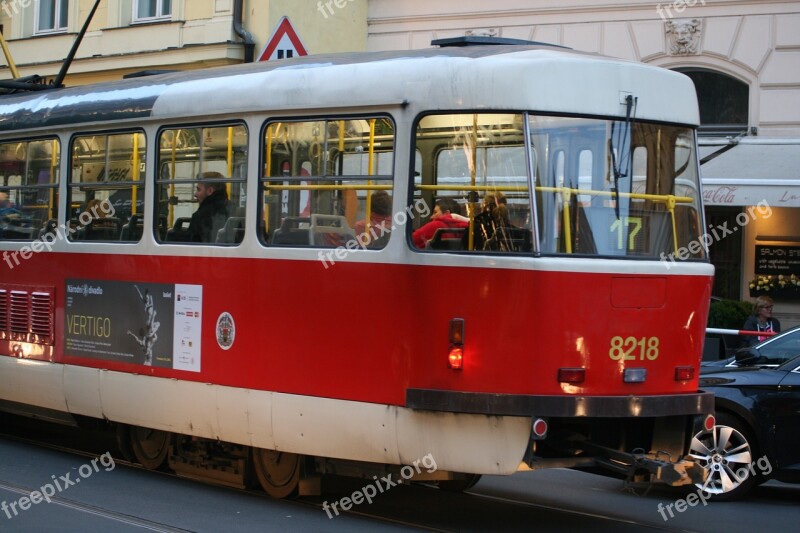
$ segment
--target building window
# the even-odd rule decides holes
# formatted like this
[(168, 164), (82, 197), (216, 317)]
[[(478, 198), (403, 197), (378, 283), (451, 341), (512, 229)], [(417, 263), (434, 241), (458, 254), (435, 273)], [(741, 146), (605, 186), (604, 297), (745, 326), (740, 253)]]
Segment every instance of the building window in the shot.
[(701, 123), (699, 131), (700, 135), (737, 135), (747, 131), (749, 114), (749, 88), (747, 84), (732, 77), (724, 74), (708, 70), (692, 68), (675, 69), (690, 77), (694, 83), (696, 89), (699, 106)]
[(148, 21), (164, 19), (170, 19), (172, 12), (172, 0), (134, 0), (133, 7), (133, 18), (135, 22)]
[(39, 34), (44, 33), (63, 32), (67, 30), (68, 16), (68, 0), (39, 0), (36, 4), (35, 17), (35, 33)]

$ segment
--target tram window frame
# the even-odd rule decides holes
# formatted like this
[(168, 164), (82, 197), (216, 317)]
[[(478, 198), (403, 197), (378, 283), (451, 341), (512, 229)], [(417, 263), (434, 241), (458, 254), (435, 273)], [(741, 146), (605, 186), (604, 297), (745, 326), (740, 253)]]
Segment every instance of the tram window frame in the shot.
[[(261, 244), (267, 247), (342, 248), (349, 250), (379, 250), (385, 247), (392, 232), (391, 226), (397, 152), (397, 124), (389, 113), (330, 116), (278, 117), (268, 119), (262, 126), (260, 141), (258, 237)], [(269, 148), (274, 125), (280, 138), (282, 125), (309, 126), (318, 148), (316, 166), (323, 171), (316, 173), (312, 161), (313, 144), (308, 144), (307, 159), (301, 159), (299, 145), (292, 149), (287, 138), (283, 145), (284, 152)], [(366, 173), (344, 173), (347, 157), (357, 154), (369, 165), (370, 146), (375, 157), (372, 168), (367, 168)], [(333, 129), (341, 131), (340, 122), (367, 123), (359, 132), (362, 145), (356, 145), (357, 136), (350, 137), (330, 135)], [(384, 214), (372, 210), (373, 200), (379, 202)], [(280, 205), (277, 214), (269, 209), (274, 204)], [(343, 153), (339, 151), (344, 143), (350, 144)], [(283, 153), (282, 158), (273, 158), (274, 153)], [(381, 143), (381, 150), (374, 150), (377, 142)], [(301, 205), (304, 191), (308, 199)], [(326, 202), (330, 209), (319, 209)], [(316, 140), (322, 134), (322, 144)], [(326, 189), (334, 193), (325, 196)], [(369, 127), (373, 133), (370, 143)], [(278, 183), (268, 188), (267, 183)], [(355, 150), (349, 151), (349, 146), (355, 146)], [(384, 163), (388, 154), (390, 162)], [(369, 125), (374, 120), (375, 128)]]
[[(132, 244), (140, 242), (144, 232), (137, 231), (138, 223), (133, 217), (139, 215), (139, 219), (143, 218), (146, 210), (147, 136), (142, 128), (121, 130), (80, 132), (73, 134), (70, 139), (70, 164), (67, 187), (67, 223), (70, 228), (68, 239), (72, 242), (82, 242)], [(101, 149), (99, 144), (95, 156), (104, 153), (102, 162), (83, 162), (79, 165), (101, 165), (94, 179), (84, 179), (83, 168), (80, 182), (75, 179), (78, 166), (75, 159), (78, 142), (98, 138), (104, 139)], [(123, 159), (112, 159), (111, 138), (123, 138), (130, 135), (131, 140), (129, 169), (132, 175), (139, 178), (118, 180), (108, 177), (125, 171), (125, 165), (113, 164), (127, 161)], [(93, 198), (84, 198), (81, 204), (75, 204), (75, 192), (78, 188), (86, 197), (90, 192)], [(130, 190), (130, 199), (120, 198), (109, 201), (111, 197), (124, 190)], [(108, 195), (97, 203), (98, 195)], [(134, 146), (138, 147), (137, 155), (134, 159)], [(124, 147), (118, 151), (124, 155), (126, 151)], [(94, 154), (88, 153), (86, 157), (87, 161)], [(142, 212), (135, 212), (140, 204)], [(123, 221), (126, 210), (130, 211)], [(135, 136), (139, 137), (136, 142), (132, 141)], [(134, 160), (138, 161), (138, 165), (134, 166)], [(97, 181), (102, 176), (105, 180)], [(135, 206), (133, 197), (137, 198)]]
[[(202, 245), (229, 247), (239, 246), (246, 236), (248, 226), (246, 219), (247, 178), (251, 136), (247, 123), (242, 120), (163, 125), (156, 134), (156, 180), (153, 194), (156, 213), (153, 229), (156, 241), (161, 244)], [(195, 200), (194, 192), (198, 184), (215, 183), (225, 183), (228, 200), (225, 223), (221, 225), (213, 224), (210, 233), (210, 241), (193, 241), (188, 232), (191, 216), (195, 214), (199, 206)], [(244, 140), (231, 147), (232, 162), (215, 158), (211, 162), (225, 161), (225, 172), (208, 168), (208, 160), (203, 156), (214, 139), (211, 130), (232, 129), (241, 128)], [(189, 148), (198, 151), (199, 157), (195, 159), (188, 157), (181, 161), (165, 161), (161, 154), (168, 150), (174, 153), (178, 148), (164, 148), (162, 140), (165, 132), (192, 132), (193, 137), (184, 136), (186, 155), (190, 155)], [(163, 177), (165, 172), (178, 172), (178, 163), (198, 164), (199, 169), (192, 168), (191, 177)], [(181, 200), (174, 187), (163, 202), (161, 196), (162, 187), (176, 186), (186, 189), (187, 184), (190, 200)], [(175, 211), (181, 202), (194, 205), (189, 216), (175, 216)], [(211, 179), (200, 177), (205, 172), (219, 172), (223, 176)], [(235, 205), (231, 196), (235, 185), (239, 203)], [(179, 194), (186, 196), (188, 190), (181, 190)], [(227, 176), (229, 168), (234, 176)], [(191, 145), (192, 139), (199, 144)]]
[[(519, 121), (519, 142), (504, 144), (478, 146), (484, 152), (482, 169), (487, 172), (481, 179), (499, 181), (495, 184), (476, 184), (476, 190), (469, 190), (470, 184), (459, 190), (440, 189), (425, 189), (420, 187), (439, 187), (440, 156), (447, 151), (464, 149), (467, 143), (455, 148), (451, 141), (455, 138), (455, 126), (441, 125), (442, 136), (449, 135), (448, 129), (452, 130), (451, 140), (429, 151), (432, 161), (428, 163), (421, 162), (422, 173), (430, 172), (432, 176), (414, 177), (409, 180), (409, 205), (425, 202), (428, 212), (433, 213), (436, 203), (443, 199), (456, 199), (465, 221), (470, 219), (470, 209), (474, 213), (473, 220), (480, 215), (483, 201), (488, 199), (486, 195), (504, 193), (498, 202), (505, 205), (498, 212), (507, 223), (509, 217), (519, 218), (518, 210), (525, 216), (520, 220), (515, 220), (494, 233), (498, 238), (489, 237), (482, 242), (487, 245), (477, 249), (478, 240), (474, 235), (480, 232), (478, 226), (459, 228), (449, 232), (439, 229), (423, 248), (414, 243), (414, 233), (432, 219), (414, 219), (407, 229), (409, 245), (413, 251), (428, 253), (453, 253), (495, 255), (531, 255), (533, 250), (535, 206), (529, 190), (531, 186), (531, 170), (535, 173), (536, 165), (531, 169), (526, 157), (518, 158), (522, 166), (520, 175), (508, 176), (505, 184), (495, 176), (488, 173), (489, 149), (507, 148), (521, 149), (523, 154), (527, 154), (527, 136), (524, 130), (529, 113), (517, 110), (456, 110), (450, 109), (421, 114), (414, 121), (412, 132), (412, 144), (415, 152), (422, 153), (419, 143), (423, 136), (420, 130), (424, 121), (433, 117), (460, 117), (460, 122), (467, 124), (465, 117), (482, 116), (510, 117), (512, 125)], [(476, 166), (480, 163), (476, 150)], [(461, 127), (469, 128), (472, 122), (467, 125)], [(519, 181), (515, 186), (511, 181)], [(482, 133), (490, 131), (485, 128)]]
[[(0, 210), (0, 242), (31, 241), (41, 237), (46, 233), (56, 234), (57, 226), (60, 181), (61, 175), (61, 139), (55, 136), (7, 140), (0, 142), (0, 164), (3, 168), (0, 172), (0, 190), (8, 194), (8, 205)], [(50, 161), (47, 183), (41, 183), (42, 173), (46, 165), (42, 166), (34, 178), (32, 170), (31, 143), (49, 143), (57, 149), (38, 159)], [(49, 212), (43, 217), (39, 217), (37, 225), (34, 221), (36, 217), (30, 217), (26, 212), (39, 207), (27, 208), (26, 197), (36, 197), (37, 205), (44, 192), (47, 199), (46, 208)], [(17, 174), (5, 174), (5, 169), (11, 167), (14, 159), (2, 160), (5, 146), (13, 147), (13, 153), (17, 163), (24, 163), (23, 171)], [(20, 159), (20, 148), (24, 145), (24, 153)]]

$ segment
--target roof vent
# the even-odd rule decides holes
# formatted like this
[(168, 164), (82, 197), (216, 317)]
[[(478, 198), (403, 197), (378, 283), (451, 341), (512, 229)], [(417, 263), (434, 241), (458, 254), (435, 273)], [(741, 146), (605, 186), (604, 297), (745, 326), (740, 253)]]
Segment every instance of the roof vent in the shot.
[(452, 38), (437, 39), (430, 42), (432, 46), (449, 47), (479, 46), (486, 45), (534, 45), (547, 46), (570, 49), (572, 48), (549, 43), (519, 39), (496, 37), (490, 36), (466, 35)]

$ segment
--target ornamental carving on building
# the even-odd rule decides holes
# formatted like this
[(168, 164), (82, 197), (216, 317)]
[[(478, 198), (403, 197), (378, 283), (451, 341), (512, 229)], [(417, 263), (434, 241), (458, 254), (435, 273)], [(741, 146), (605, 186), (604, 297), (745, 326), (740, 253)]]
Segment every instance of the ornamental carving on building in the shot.
[(699, 45), (702, 26), (702, 21), (699, 19), (678, 19), (665, 21), (665, 29), (669, 44), (669, 51), (670, 55), (689, 55), (697, 53)]

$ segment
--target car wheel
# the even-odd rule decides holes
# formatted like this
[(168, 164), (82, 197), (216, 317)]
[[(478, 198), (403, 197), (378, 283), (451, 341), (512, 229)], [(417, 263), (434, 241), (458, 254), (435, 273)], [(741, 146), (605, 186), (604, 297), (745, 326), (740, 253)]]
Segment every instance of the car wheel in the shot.
[(705, 482), (695, 484), (713, 500), (731, 500), (740, 498), (757, 483), (757, 472), (752, 466), (754, 459), (757, 455), (756, 443), (749, 427), (743, 420), (726, 413), (717, 413), (716, 424), (712, 431), (704, 431), (696, 434), (692, 440), (689, 456), (707, 471)]

